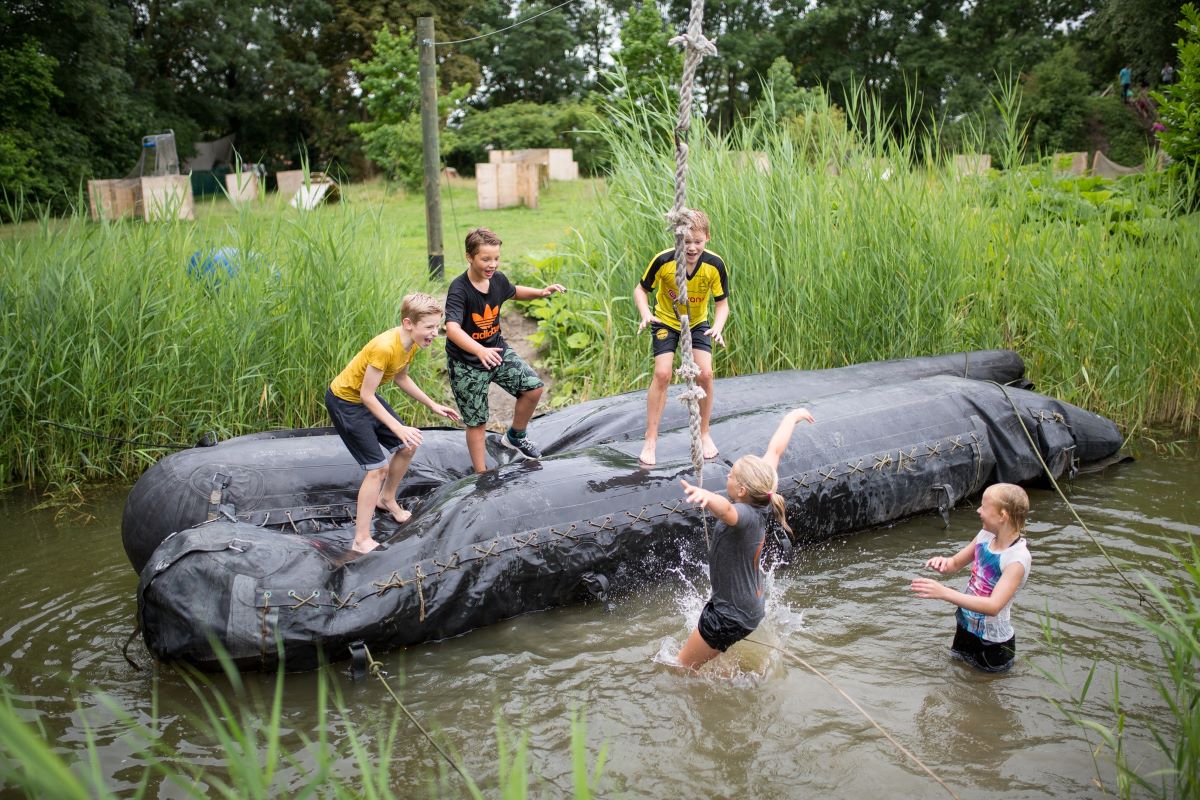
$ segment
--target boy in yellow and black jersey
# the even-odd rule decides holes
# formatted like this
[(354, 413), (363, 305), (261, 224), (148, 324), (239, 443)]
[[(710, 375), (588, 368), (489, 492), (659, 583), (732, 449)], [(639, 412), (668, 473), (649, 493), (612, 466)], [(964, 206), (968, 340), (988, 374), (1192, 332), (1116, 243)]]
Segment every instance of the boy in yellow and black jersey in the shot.
[[(689, 318), (694, 359), (701, 372), (696, 381), (706, 394), (700, 405), (702, 448), (704, 458), (715, 458), (719, 450), (708, 432), (713, 398), (712, 342), (724, 344), (722, 332), (729, 315), (729, 285), (724, 259), (705, 248), (710, 236), (710, 221), (702, 211), (692, 211), (692, 225), (684, 239), (687, 281), (687, 313)], [(638, 332), (650, 325), (654, 364), (653, 377), (647, 395), (647, 423), (643, 448), (638, 459), (647, 466), (655, 465), (658, 429), (672, 375), (675, 355), (681, 331), (681, 323), (675, 308), (677, 297), (675, 252), (673, 248), (655, 255), (634, 291), (634, 297), (641, 319)], [(707, 322), (709, 296), (715, 301), (712, 325)], [(655, 299), (652, 313), (649, 299), (652, 294)]]

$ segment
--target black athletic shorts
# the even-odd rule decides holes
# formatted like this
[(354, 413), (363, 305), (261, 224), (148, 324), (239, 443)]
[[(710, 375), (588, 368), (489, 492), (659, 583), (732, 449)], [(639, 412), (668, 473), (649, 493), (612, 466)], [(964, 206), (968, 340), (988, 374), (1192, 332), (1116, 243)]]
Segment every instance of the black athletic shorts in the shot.
[[(651, 323), (651, 331), (652, 353), (656, 356), (666, 353), (675, 353), (678, 347), (681, 332), (659, 323)], [(691, 327), (692, 350), (712, 351), (712, 339), (705, 334), (711, 326), (706, 322)]]
[[(327, 389), (325, 403), (336, 430), (356, 461), (366, 470), (378, 469), (388, 465), (390, 455), (400, 448), (401, 442), (390, 429), (374, 416), (364, 404), (349, 402), (336, 396), (331, 389)], [(386, 410), (402, 424), (403, 420), (378, 393), (376, 397)]]
[(711, 599), (705, 606), (700, 616), (697, 628), (702, 639), (712, 648), (722, 652), (726, 651), (731, 645), (747, 637), (753, 632), (755, 628), (747, 628), (738, 622), (727, 618), (714, 608)]
[(968, 631), (960, 625), (956, 625), (956, 631), (951, 650), (953, 656), (966, 662), (977, 669), (987, 672), (1004, 672), (1010, 669), (1015, 660), (1015, 635), (1007, 641), (998, 643), (989, 642)]

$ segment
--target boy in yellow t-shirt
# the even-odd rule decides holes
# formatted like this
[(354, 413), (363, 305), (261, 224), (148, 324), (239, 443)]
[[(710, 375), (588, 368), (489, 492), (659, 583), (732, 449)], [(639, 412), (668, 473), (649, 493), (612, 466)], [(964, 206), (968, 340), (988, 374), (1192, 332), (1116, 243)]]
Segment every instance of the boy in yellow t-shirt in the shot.
[(367, 553), (379, 546), (371, 536), (371, 521), (376, 509), (389, 511), (397, 523), (406, 522), (412, 513), (400, 507), (396, 498), (397, 489), (422, 439), (421, 430), (404, 425), (394, 409), (375, 392), (380, 385), (390, 381), (411, 397), (439, 415), (458, 421), (460, 416), (454, 409), (433, 401), (419, 388), (408, 374), (407, 368), (417, 350), (429, 346), (437, 335), (443, 311), (437, 300), (427, 294), (415, 293), (404, 297), (401, 312), (402, 324), (373, 338), (332, 382), (326, 392), (325, 403), (337, 431), (355, 459), (367, 471), (357, 497), (353, 551)]
[[(684, 239), (687, 295), (686, 306), (689, 318), (693, 358), (701, 371), (696, 381), (706, 394), (699, 404), (703, 458), (710, 459), (718, 456), (718, 449), (709, 432), (713, 395), (712, 342), (724, 345), (723, 331), (729, 315), (729, 282), (723, 258), (705, 248), (710, 236), (710, 221), (704, 212), (693, 209), (690, 228)], [(653, 359), (653, 377), (647, 393), (647, 421), (643, 447), (638, 460), (646, 466), (655, 466), (658, 429), (664, 408), (682, 328), (676, 307), (684, 305), (684, 300), (677, 297), (675, 252), (673, 248), (659, 253), (651, 260), (633, 294), (641, 320), (638, 333), (650, 325)], [(711, 295), (714, 301), (714, 313), (711, 327), (707, 321), (708, 300)], [(651, 297), (654, 301), (653, 311), (650, 304)]]

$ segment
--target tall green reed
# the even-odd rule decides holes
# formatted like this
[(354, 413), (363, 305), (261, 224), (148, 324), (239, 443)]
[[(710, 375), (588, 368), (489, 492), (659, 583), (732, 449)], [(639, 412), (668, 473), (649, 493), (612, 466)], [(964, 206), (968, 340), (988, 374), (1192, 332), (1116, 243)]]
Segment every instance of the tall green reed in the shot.
[[(850, 92), (844, 135), (797, 136), (790, 121), (761, 115), (722, 135), (695, 124), (690, 133), (688, 205), (707, 211), (714, 223), (710, 248), (727, 259), (732, 287), (728, 347), (715, 356), (715, 369), (725, 375), (786, 368), (824, 368), (871, 360), (970, 349), (1004, 347), (1019, 350), (1041, 389), (1113, 417), (1131, 429), (1162, 422), (1191, 433), (1200, 421), (1200, 349), (1196, 348), (1196, 263), (1200, 263), (1200, 225), (1195, 218), (1144, 218), (1132, 234), (1104, 210), (1081, 218), (1045, 215), (1034, 184), (1057, 185), (1049, 167), (1029, 166), (983, 176), (956, 175), (949, 160), (906, 113), (897, 125), (867, 92)], [(543, 323), (555, 362), (577, 388), (586, 377), (589, 393), (605, 394), (643, 387), (649, 376), (648, 344), (636, 337), (637, 317), (630, 293), (652, 255), (671, 246), (663, 216), (672, 203), (674, 163), (663, 133), (674, 123), (671, 111), (647, 105), (616, 110), (606, 131), (615, 166), (599, 211), (583, 229), (571, 255), (560, 262), (561, 275), (586, 288), (565, 300), (566, 314)], [(1011, 85), (997, 94), (1002, 155), (1017, 162), (1025, 146)], [(1153, 181), (1122, 181), (1106, 190), (1122, 193), (1135, 215), (1160, 199)], [(1088, 207), (1094, 196), (1070, 186), (1054, 190)], [(745, 150), (765, 152), (770, 169), (757, 169)], [(572, 333), (582, 333), (586, 346), (565, 347)]]
[[(205, 223), (90, 222), (81, 215), (40, 223), (0, 242), (0, 485), (15, 482), (46, 486), (69, 486), (86, 480), (129, 479), (164, 452), (161, 443), (191, 443), (207, 429), (225, 437), (263, 428), (328, 424), (321, 402), (325, 386), (356, 350), (375, 334), (397, 324), (402, 295), (415, 290), (443, 291), (430, 285), (422, 264), (403, 247), (396, 218), (347, 203), (304, 214), (283, 207), (281, 201), (207, 216)], [(435, 397), (439, 394), (442, 359), (428, 353), (417, 358), (412, 373)], [(187, 272), (193, 256), (201, 263), (215, 256), (214, 277), (196, 278)], [(416, 422), (433, 422), (417, 407)]]
[[(0, 680), (0, 793), (14, 792), (32, 798), (101, 798), (158, 796), (163, 785), (170, 785), (172, 795), (196, 798), (263, 799), (279, 797), (411, 798), (416, 790), (397, 779), (395, 755), (403, 740), (410, 747), (430, 746), (413, 732), (398, 707), (361, 723), (327, 669), (316, 682), (316, 711), (311, 736), (287, 723), (281, 710), (286, 681), (280, 668), (267, 698), (243, 683), (232, 663), (224, 661), (224, 681), (184, 669), (181, 674), (192, 701), (184, 709), (161, 709), (156, 681), (150, 709), (134, 714), (103, 694), (97, 702), (115, 721), (106, 724), (105, 738), (120, 740), (133, 765), (114, 773), (101, 760), (104, 749), (82, 708), (79, 713), (86, 731), (83, 743), (51, 742), (36, 710), (24, 707), (4, 680)], [(453, 770), (442, 760), (425, 778), (427, 797), (499, 797), (511, 800), (527, 797), (534, 782), (551, 784), (555, 796), (589, 799), (602, 779), (607, 747), (600, 747), (590, 771), (585, 719), (578, 713), (570, 714), (571, 786), (565, 786), (544, 777), (534, 778), (535, 765), (530, 757), (527, 734), (511, 731), (498, 713), (496, 719), (495, 773), (482, 778), (469, 774), (458, 755)], [(187, 753), (164, 741), (165, 726), (186, 727)], [(480, 754), (472, 750), (471, 759), (477, 762)]]
[(1097, 782), (1104, 788), (1102, 765), (1113, 767), (1112, 788), (1116, 797), (1200, 798), (1200, 546), (1193, 540), (1188, 550), (1173, 553), (1182, 570), (1169, 577), (1165, 588), (1142, 575), (1142, 583), (1150, 599), (1148, 613), (1117, 607), (1111, 608), (1133, 626), (1148, 632), (1159, 645), (1162, 661), (1147, 676), (1164, 703), (1164, 715), (1145, 723), (1162, 759), (1156, 766), (1134, 761), (1129, 755), (1125, 745), (1136, 723), (1128, 717), (1120, 699), (1121, 677), (1114, 671), (1108, 705), (1099, 707), (1088, 698), (1098, 669), (1096, 663), (1079, 686), (1066, 675), (1062, 656), (1070, 646), (1046, 615), (1042, 621), (1042, 637), (1057, 662), (1050, 668), (1038, 668), (1055, 686), (1058, 694), (1048, 699), (1061, 714), (1099, 743), (1092, 749), (1097, 768)]

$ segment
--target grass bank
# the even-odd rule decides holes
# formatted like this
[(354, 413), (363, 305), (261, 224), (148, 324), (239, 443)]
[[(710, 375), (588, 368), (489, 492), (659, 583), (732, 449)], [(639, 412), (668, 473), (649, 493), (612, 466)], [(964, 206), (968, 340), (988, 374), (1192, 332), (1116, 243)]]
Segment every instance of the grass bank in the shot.
[[(84, 216), (49, 218), (0, 230), (0, 485), (19, 483), (67, 491), (86, 481), (133, 479), (173, 444), (190, 444), (209, 429), (222, 438), (260, 429), (328, 424), (321, 397), (329, 380), (370, 336), (395, 324), (401, 296), (416, 289), (443, 295), (449, 280), (434, 282), (427, 275), (423, 199), (374, 184), (345, 187), (343, 203), (301, 214), (276, 197), (239, 210), (223, 199), (199, 203), (196, 222), (149, 224), (137, 222), (93, 223)], [(455, 181), (443, 201), (448, 280), (465, 267), (460, 251), (466, 231), (481, 224), (495, 228), (505, 240), (505, 257), (548, 252), (565, 237), (603, 184), (593, 181), (556, 183), (542, 193), (540, 209), (476, 210), (473, 181)], [(416, 361), (413, 375), (432, 395), (447, 397), (440, 346)], [(189, 261), (222, 250), (214, 280), (189, 276)], [(237, 274), (224, 275), (227, 262)]]
[[(1171, 189), (1160, 176), (1114, 180), (1056, 177), (1050, 159), (1014, 170), (975, 176), (957, 174), (947, 156), (922, 147), (916, 136), (900, 141), (882, 134), (883, 124), (868, 108), (847, 114), (861, 124), (813, 136), (814, 123), (763, 119), (719, 137), (697, 127), (691, 134), (688, 205), (706, 210), (715, 223), (710, 247), (727, 259), (732, 287), (728, 347), (714, 358), (719, 375), (789, 368), (824, 368), (871, 360), (977, 348), (1011, 348), (1021, 353), (1040, 390), (1114, 418), (1129, 432), (1160, 424), (1194, 435), (1200, 422), (1200, 348), (1196, 348), (1200, 218), (1170, 215)], [(667, 134), (674, 119), (644, 109), (629, 114), (607, 131), (616, 164), (607, 193), (572, 254), (551, 266), (562, 281), (582, 288), (546, 314), (545, 330), (564, 389), (597, 396), (642, 387), (648, 382), (649, 345), (635, 334), (638, 319), (630, 292), (654, 252), (672, 246), (662, 221), (672, 202), (674, 164)]]

